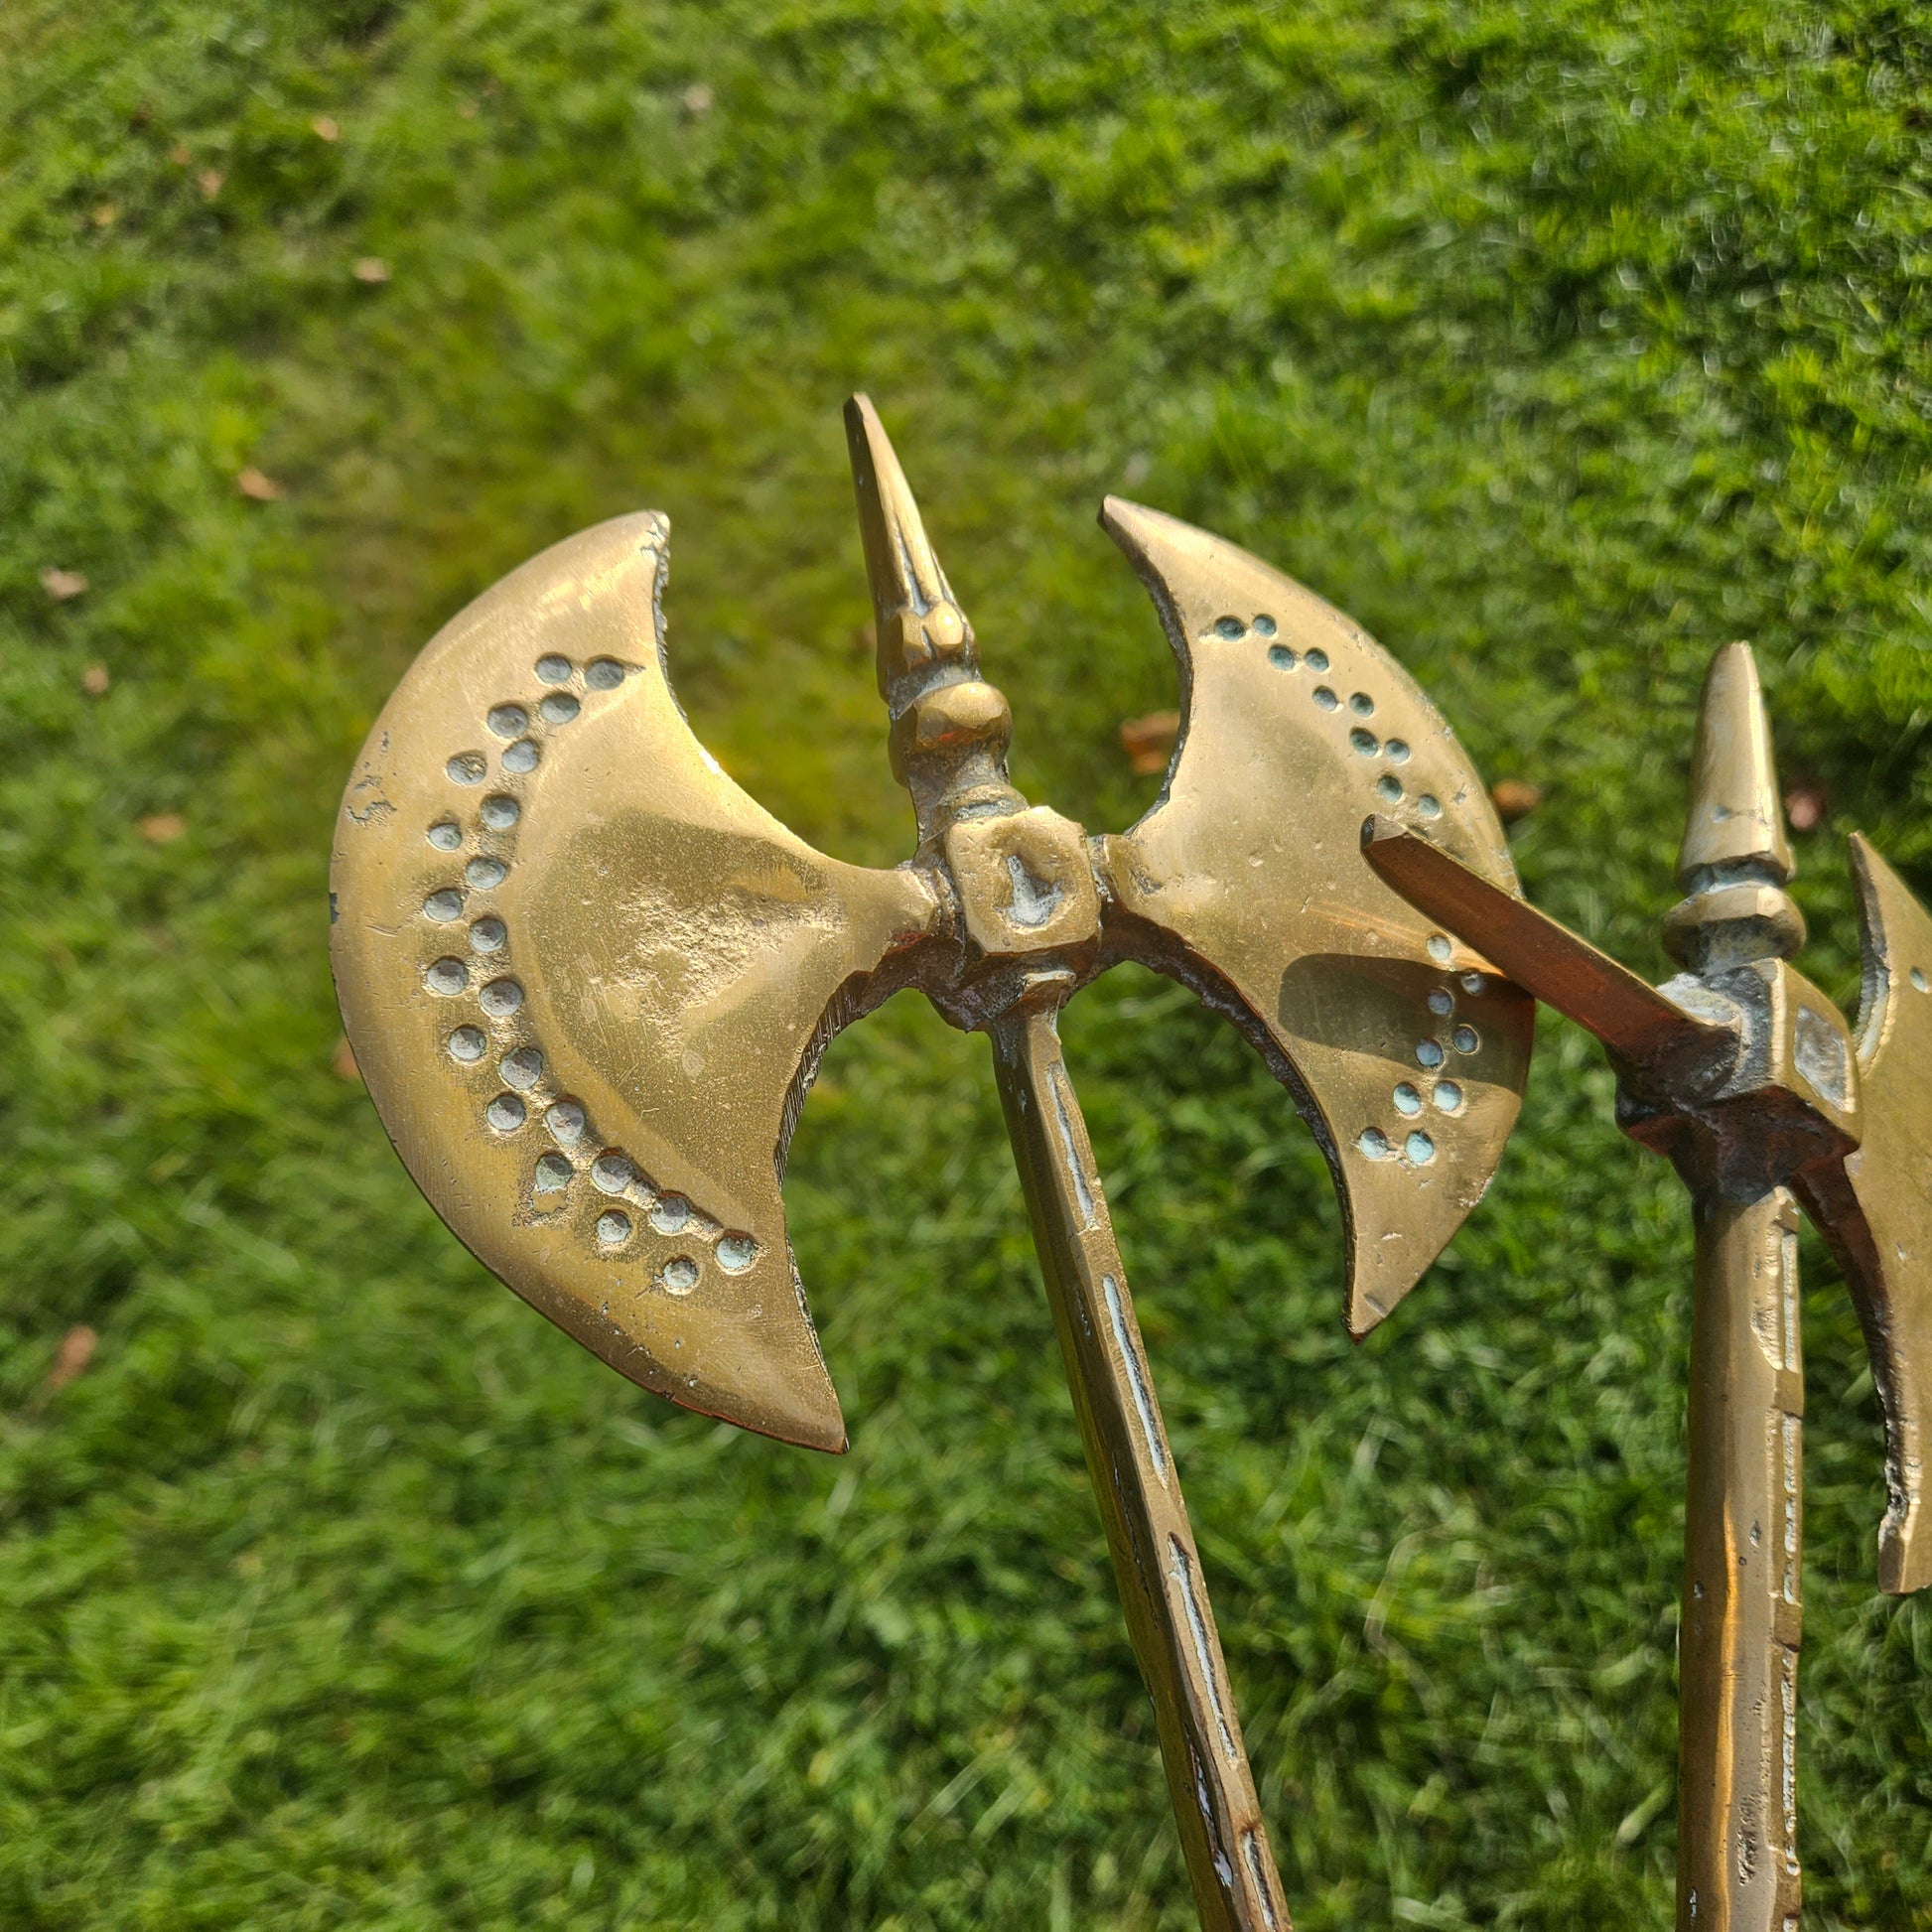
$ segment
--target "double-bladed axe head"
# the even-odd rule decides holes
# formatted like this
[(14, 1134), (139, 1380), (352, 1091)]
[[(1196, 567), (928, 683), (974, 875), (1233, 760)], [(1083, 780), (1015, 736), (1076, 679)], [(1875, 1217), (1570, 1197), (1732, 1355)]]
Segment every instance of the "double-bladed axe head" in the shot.
[[(1264, 562), (1162, 514), (1110, 498), (1102, 518), (1153, 594), (1181, 668), (1184, 724), (1159, 802), (1126, 834), (1092, 840), (1006, 785), (1006, 702), (980, 680), (973, 636), (933, 557), (900, 471), (868, 403), (847, 410), (896, 759), (921, 810), (918, 853), (893, 871), (840, 864), (795, 838), (730, 778), (692, 734), (669, 684), (662, 606), (668, 524), (655, 512), (620, 517), (556, 544), (480, 597), (429, 642), (375, 723), (346, 787), (332, 866), (333, 957), (347, 1033), (372, 1097), (402, 1160), (446, 1222), (491, 1271), (619, 1370), (679, 1403), (799, 1444), (840, 1449), (845, 1431), (787, 1242), (780, 1186), (791, 1130), (823, 1046), (840, 1028), (903, 986), (920, 986), (956, 1024), (977, 1025), (1030, 973), (1082, 981), (1123, 958), (1174, 975), (1238, 1024), (1293, 1094), (1330, 1162), (1348, 1224), (1348, 1324), (1363, 1333), (1406, 1294), (1484, 1192), (1517, 1112), (1530, 1050), (1532, 1003), (1365, 865), (1356, 832), (1371, 809), (1420, 828), (1502, 892), (1516, 887), (1500, 828), (1464, 753), (1409, 676), (1358, 626)], [(948, 772), (943, 802), (920, 775)]]
[(1879, 1534), (1880, 1587), (1898, 1594), (1932, 1585), (1932, 1532), (1925, 1527), (1926, 1453), (1932, 1438), (1932, 918), (1866, 840), (1849, 842), (1861, 912), (1863, 986), (1857, 1029), (1783, 957), (1803, 944), (1804, 922), (1783, 889), (1793, 872), (1756, 669), (1747, 645), (1729, 644), (1713, 658), (1700, 715), (1692, 802), (1678, 873), (1690, 896), (1665, 919), (1665, 941), (1689, 971), (1656, 989), (1492, 880), (1482, 879), (1413, 828), (1372, 819), (1361, 832), (1369, 862), (1417, 905), (1476, 942), (1500, 970), (1601, 1037), (1619, 1066), (1619, 1111), (1627, 1131), (1685, 1166), (1694, 1185), (1726, 1190), (1789, 1184), (1841, 1262), (1862, 1319), (1886, 1423), (1888, 1506)]

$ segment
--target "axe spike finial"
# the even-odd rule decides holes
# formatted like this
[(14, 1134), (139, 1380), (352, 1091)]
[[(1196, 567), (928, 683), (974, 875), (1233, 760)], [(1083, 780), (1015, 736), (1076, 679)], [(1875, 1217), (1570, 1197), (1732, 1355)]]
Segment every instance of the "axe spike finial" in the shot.
[(912, 792), (921, 841), (928, 844), (968, 805), (1013, 812), (1025, 804), (1007, 780), (1006, 752), (1012, 737), (1012, 715), (1004, 695), (980, 676), (976, 637), (935, 557), (908, 483), (870, 398), (856, 393), (845, 405), (848, 446), (875, 614), (879, 687), (893, 717), (890, 750), (893, 772)]
[(1692, 888), (1703, 870), (1749, 863), (1784, 884), (1794, 876), (1795, 865), (1782, 820), (1769, 723), (1751, 645), (1735, 641), (1721, 648), (1710, 661), (1702, 693), (1693, 760), (1693, 785), (1677, 872), (1679, 884)]
[(1676, 874), (1688, 895), (1664, 919), (1664, 945), (1681, 964), (1700, 974), (1755, 959), (1788, 958), (1802, 948), (1807, 932), (1801, 912), (1783, 888), (1796, 872), (1780, 802), (1768, 718), (1751, 647), (1740, 640), (1721, 648), (1713, 658), (1703, 687), (1693, 761), (1691, 797)]
[[(952, 603), (952, 593), (923, 528), (922, 519), (898, 460), (869, 397), (860, 392), (849, 399), (844, 410), (869, 577), (875, 604), (881, 614), (909, 608), (922, 616), (942, 603)], [(883, 682), (888, 660), (881, 654)]]

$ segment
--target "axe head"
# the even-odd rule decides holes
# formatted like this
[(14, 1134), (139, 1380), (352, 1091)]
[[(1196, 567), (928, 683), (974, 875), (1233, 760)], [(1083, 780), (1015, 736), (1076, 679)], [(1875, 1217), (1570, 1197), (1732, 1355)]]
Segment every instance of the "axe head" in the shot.
[(1801, 1173), (1797, 1181), (1807, 1206), (1845, 1269), (1869, 1345), (1874, 1381), (1886, 1419), (1889, 1505), (1879, 1536), (1879, 1582), (1884, 1590), (1902, 1594), (1932, 1585), (1932, 1534), (1925, 1522), (1925, 1461), (1932, 1435), (1932, 917), (1873, 849), (1856, 834), (1851, 841), (1854, 876), (1860, 895), (1863, 973), (1858, 1039), (1860, 1146), (1843, 1160)]
[(912, 870), (875, 871), (831, 861), (790, 834), (730, 779), (691, 733), (667, 681), (660, 603), (668, 525), (654, 512), (614, 519), (553, 546), (484, 593), (429, 642), (376, 722), (347, 784), (332, 864), (332, 956), (347, 1034), (377, 1111), (408, 1170), (451, 1229), (492, 1272), (614, 1367), (673, 1401), (793, 1443), (840, 1450), (846, 1435), (790, 1254), (779, 1188), (787, 1145), (804, 1090), (831, 1033), (895, 989), (895, 970), (938, 918), (933, 889)]
[(1292, 1093), (1331, 1166), (1347, 1228), (1347, 1324), (1358, 1337), (1383, 1319), (1434, 1261), (1487, 1188), (1518, 1113), (1532, 1045), (1534, 1001), (1385, 884), (1362, 856), (1361, 829), (1372, 814), (1412, 827), (1511, 895), (1518, 887), (1500, 823), (1468, 759), (1415, 681), (1358, 625), (1281, 573), (1228, 543), (1150, 509), (1109, 498), (1101, 520), (1139, 571), (1159, 610), (1181, 671), (1182, 728), (1158, 803), (1126, 834), (1101, 842), (1109, 949), (1175, 976), (1236, 1022)]

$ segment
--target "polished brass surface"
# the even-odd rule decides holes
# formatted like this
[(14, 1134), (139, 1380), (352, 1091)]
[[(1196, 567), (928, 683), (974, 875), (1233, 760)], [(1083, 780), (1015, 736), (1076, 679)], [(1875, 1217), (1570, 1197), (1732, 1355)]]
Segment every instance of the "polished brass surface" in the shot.
[(939, 921), (932, 884), (914, 870), (870, 871), (829, 860), (792, 836), (725, 775), (691, 733), (666, 681), (658, 607), (668, 527), (660, 516), (620, 517), (554, 546), (483, 595), (430, 642), (377, 720), (346, 788), (332, 867), (333, 956), (349, 1042), (391, 1140), (435, 1208), (486, 1267), (617, 1369), (683, 1404), (812, 1448), (843, 1448), (844, 1426), (792, 1266), (778, 1183), (797, 1101), (828, 1031), (891, 990), (890, 962)]
[(1200, 1565), (1093, 1154), (1061, 1055), (1054, 1009), (1065, 984), (1046, 982), (1037, 1001), (1013, 1007), (990, 1027), (998, 1081), (1133, 1647), (1151, 1694), (1171, 1796), (1202, 1927), (1221, 1932), (1280, 1932), (1290, 1920), (1263, 1823)]
[(1852, 845), (1863, 920), (1864, 983), (1857, 1040), (1834, 1004), (1786, 962), (1805, 930), (1783, 888), (1793, 868), (1779, 813), (1767, 719), (1748, 647), (1733, 643), (1717, 654), (1707, 680), (1679, 878), (1689, 895), (1666, 920), (1666, 940), (1692, 971), (1654, 991), (1577, 936), (1399, 827), (1369, 823), (1361, 836), (1370, 863), (1425, 910), (1476, 946), (1528, 990), (1598, 1034), (1618, 1066), (1618, 1120), (1633, 1137), (1671, 1157), (1692, 1190), (1697, 1244), (1681, 1668), (1679, 1932), (1791, 1932), (1799, 1909), (1795, 1782), (1796, 1670), (1801, 1628), (1801, 1369), (1795, 1204), (1801, 1200), (1841, 1259), (1863, 1316), (1886, 1421), (1889, 1505), (1879, 1536), (1879, 1583), (1895, 1592), (1932, 1583), (1932, 1541), (1922, 1533), (1925, 1436), (1932, 1385), (1932, 919), (1863, 840)]
[(1101, 923), (1100, 900), (1081, 828), (1045, 807), (1035, 807), (953, 821), (941, 837), (941, 853), (958, 893), (965, 941), (973, 957), (984, 960), (1025, 959), (1046, 949), (1092, 948), (1099, 940)]
[(1378, 806), (1440, 838), (1505, 897), (1516, 880), (1488, 797), (1447, 727), (1406, 674), (1352, 622), (1250, 555), (1155, 512), (1110, 499), (1102, 517), (1152, 591), (1181, 668), (1184, 718), (1161, 799), (1130, 832), (1098, 840), (1010, 784), (1011, 708), (980, 673), (977, 643), (872, 405), (859, 396), (845, 414), (896, 773), (912, 794), (916, 851), (893, 872), (839, 865), (803, 845), (736, 786), (691, 735), (669, 686), (661, 611), (667, 526), (654, 513), (621, 518), (555, 546), (480, 598), (429, 644), (376, 723), (344, 798), (333, 871), (334, 961), (350, 1040), (392, 1140), (439, 1213), (490, 1269), (622, 1372), (678, 1402), (804, 1445), (840, 1449), (845, 1431), (791, 1261), (779, 1189), (792, 1125), (828, 1037), (897, 988), (919, 987), (952, 1024), (988, 1034), (1130, 1628), (1152, 1699), (1201, 1923), (1276, 1932), (1288, 1925), (1198, 1559), (1054, 1018), (1066, 999), (1110, 964), (1134, 959), (1179, 979), (1245, 1031), (1311, 1124), (1336, 1179), (1348, 1227), (1348, 1324), (1360, 1334), (1408, 1293), (1484, 1191), (1517, 1113), (1530, 1050), (1533, 1003), (1384, 884), (1362, 858), (1355, 829)]
[(1691, 790), (1677, 868), (1678, 884), (1693, 891), (1721, 883), (1729, 867), (1782, 886), (1796, 872), (1777, 789), (1768, 716), (1763, 705), (1753, 656), (1747, 644), (1733, 643), (1719, 649), (1708, 668), (1694, 744)]
[(1109, 498), (1102, 519), (1150, 588), (1182, 673), (1182, 729), (1160, 800), (1128, 833), (1098, 841), (1109, 950), (1170, 972), (1237, 1022), (1295, 1096), (1332, 1170), (1346, 1224), (1347, 1325), (1359, 1336), (1381, 1321), (1425, 1272), (1483, 1193), (1518, 1113), (1532, 1038), (1533, 1002), (1377, 878), (1361, 857), (1357, 829), (1376, 810), (1423, 830), (1498, 888), (1517, 884), (1499, 821), (1468, 759), (1414, 680), (1355, 623), (1281, 573), (1228, 543), (1152, 510)]

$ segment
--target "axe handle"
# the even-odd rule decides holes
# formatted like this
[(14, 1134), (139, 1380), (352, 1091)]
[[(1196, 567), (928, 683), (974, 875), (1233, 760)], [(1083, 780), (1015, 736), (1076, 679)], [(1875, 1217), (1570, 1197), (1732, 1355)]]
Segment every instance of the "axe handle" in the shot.
[(1166, 1772), (1201, 1926), (1205, 1932), (1290, 1932), (1290, 1917), (1265, 1831), (1200, 1565), (1085, 1126), (1062, 1059), (1054, 1005), (1015, 1008), (989, 1026), (1002, 1100), (1135, 1653), (1153, 1700)]
[(1622, 1058), (1639, 1065), (1727, 1044), (1731, 1035), (1725, 1025), (1688, 1014), (1633, 972), (1515, 894), (1499, 888), (1430, 840), (1378, 815), (1366, 820), (1362, 833), (1363, 855), (1379, 876), (1409, 902), (1474, 948), (1524, 990), (1591, 1032)]
[(1794, 1778), (1797, 1662), (1801, 1632), (1801, 1421), (1803, 1408), (1796, 1206), (1791, 1192), (1779, 1186), (1745, 1202), (1704, 1191), (1698, 1195), (1690, 1399), (1685, 1577), (1680, 1643), (1679, 1932), (1796, 1932), (1800, 1903)]

